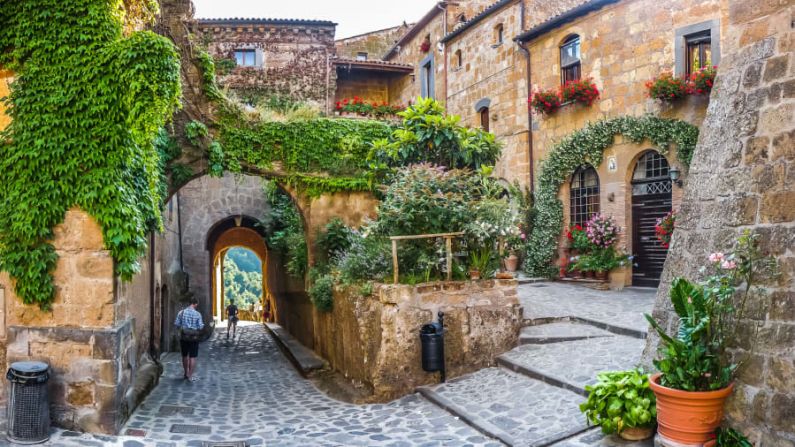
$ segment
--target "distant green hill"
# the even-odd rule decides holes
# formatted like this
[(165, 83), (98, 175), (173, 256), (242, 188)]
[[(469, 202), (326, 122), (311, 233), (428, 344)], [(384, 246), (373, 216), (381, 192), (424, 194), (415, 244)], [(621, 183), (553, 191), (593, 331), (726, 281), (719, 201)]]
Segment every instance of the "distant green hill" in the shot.
[(239, 308), (247, 308), (251, 305), (255, 305), (261, 300), (262, 294), (262, 283), (263, 277), (261, 271), (262, 264), (259, 258), (250, 250), (243, 248), (236, 247), (227, 251), (224, 261), (224, 289), (225, 299), (227, 303), (232, 299)]

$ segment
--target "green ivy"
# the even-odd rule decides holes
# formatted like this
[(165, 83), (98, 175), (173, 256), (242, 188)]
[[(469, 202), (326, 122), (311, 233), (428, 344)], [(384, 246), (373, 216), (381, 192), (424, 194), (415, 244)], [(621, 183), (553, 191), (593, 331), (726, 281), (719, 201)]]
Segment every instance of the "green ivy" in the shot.
[(180, 94), (180, 66), (176, 49), (168, 39), (147, 31), (123, 34), (124, 9), (122, 0), (27, 0), (4, 2), (0, 10), (0, 64), (17, 73), (9, 97), (5, 99), (11, 123), (0, 135), (0, 171), (5, 175), (0, 187), (0, 270), (7, 271), (16, 282), (16, 292), (25, 303), (36, 303), (43, 308), (49, 308), (55, 293), (52, 275), (58, 257), (51, 243), (55, 226), (62, 222), (68, 209), (76, 205), (96, 218), (102, 229), (105, 243), (116, 262), (116, 273), (128, 281), (139, 269), (138, 260), (145, 252), (147, 232), (161, 225), (160, 206), (164, 189), (161, 183), (162, 161), (153, 143), (160, 129), (178, 105)]
[(699, 132), (696, 126), (680, 120), (659, 118), (651, 115), (645, 115), (640, 117), (624, 116), (592, 123), (566, 137), (552, 148), (548, 156), (542, 163), (535, 199), (535, 222), (527, 246), (524, 268), (528, 274), (539, 276), (548, 276), (554, 273), (553, 261), (557, 248), (557, 242), (562, 230), (563, 214), (563, 204), (558, 198), (558, 192), (561, 185), (579, 167), (586, 164), (596, 166), (601, 164), (604, 150), (613, 145), (615, 135), (620, 134), (634, 143), (640, 143), (648, 139), (662, 154), (667, 154), (672, 146), (676, 146), (678, 158), (685, 166), (689, 166), (696, 144)]
[(204, 92), (208, 99), (213, 100), (218, 100), (222, 98), (222, 95), (216, 83), (216, 69), (214, 59), (204, 50), (198, 47), (197, 52), (196, 60), (202, 74), (202, 87)]

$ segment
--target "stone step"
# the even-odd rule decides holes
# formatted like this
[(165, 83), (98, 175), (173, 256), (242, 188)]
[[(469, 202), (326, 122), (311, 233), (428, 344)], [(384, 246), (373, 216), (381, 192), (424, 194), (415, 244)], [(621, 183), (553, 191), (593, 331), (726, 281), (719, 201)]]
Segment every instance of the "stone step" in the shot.
[(302, 375), (306, 376), (313, 371), (322, 369), (325, 365), (325, 361), (311, 350), (303, 345), (283, 328), (279, 325), (275, 323), (264, 323), (266, 327), (281, 350)]
[(631, 369), (638, 364), (645, 344), (644, 340), (632, 337), (614, 335), (609, 337), (590, 338), (581, 340), (544, 344), (528, 344), (519, 346), (497, 358), (497, 363), (505, 368), (565, 389), (585, 395), (584, 386), (596, 382), (596, 373), (604, 371)]
[(593, 338), (613, 336), (613, 334), (609, 332), (595, 327), (591, 325), (572, 322), (555, 322), (551, 323), (522, 327), (519, 339), (519, 344), (537, 344), (556, 343), (566, 341), (572, 341)]
[(427, 399), (456, 416), (481, 432), (510, 446), (545, 446), (576, 435), (588, 429), (585, 417), (579, 412), (579, 404), (584, 400), (579, 394), (500, 368), (487, 368), (440, 385), (421, 387), (417, 390)]
[(653, 447), (654, 443), (654, 437), (641, 441), (630, 441), (624, 440), (616, 435), (606, 435), (602, 433), (600, 428), (593, 428), (579, 435), (551, 444), (552, 447), (590, 447), (594, 446), (603, 447)]

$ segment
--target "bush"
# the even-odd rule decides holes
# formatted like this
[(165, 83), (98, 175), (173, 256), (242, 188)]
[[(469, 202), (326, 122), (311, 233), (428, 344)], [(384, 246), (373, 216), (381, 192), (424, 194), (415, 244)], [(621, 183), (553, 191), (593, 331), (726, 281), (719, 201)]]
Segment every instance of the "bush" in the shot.
[(335, 218), (326, 224), (323, 230), (319, 232), (317, 239), (317, 245), (319, 249), (319, 254), (327, 261), (332, 259), (344, 253), (350, 246), (353, 231), (349, 228), (339, 218)]
[(332, 275), (328, 274), (323, 274), (316, 279), (308, 291), (309, 296), (312, 303), (320, 312), (328, 312), (332, 310), (333, 306), (333, 289), (334, 279)]
[(350, 242), (348, 249), (333, 259), (334, 266), (338, 269), (341, 282), (345, 284), (350, 284), (364, 280), (383, 280), (392, 271), (392, 263), (390, 251), (390, 244), (388, 240), (374, 236), (364, 237), (358, 233), (351, 233)]
[(262, 226), (267, 234), (266, 240), (270, 249), (277, 251), (285, 258), (286, 271), (293, 277), (302, 278), (306, 272), (308, 260), (307, 246), (301, 217), (299, 212), (292, 200), (286, 193), (279, 189), (275, 182), (267, 181), (264, 185), (264, 192), (270, 206), (270, 211), (260, 222), (260, 226)]
[(604, 434), (619, 433), (627, 428), (636, 427), (648, 427), (654, 424), (656, 417), (655, 397), (649, 386), (649, 378), (641, 369), (634, 370), (598, 373), (598, 382), (594, 385), (586, 385), (585, 389), (588, 393), (588, 400), (580, 405), (580, 409), (586, 416), (589, 423), (600, 426)]

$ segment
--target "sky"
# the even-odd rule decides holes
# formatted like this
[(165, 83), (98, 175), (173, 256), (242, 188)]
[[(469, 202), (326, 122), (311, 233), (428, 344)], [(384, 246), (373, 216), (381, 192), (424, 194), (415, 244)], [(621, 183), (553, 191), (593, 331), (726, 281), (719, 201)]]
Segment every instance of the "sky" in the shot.
[(241, 17), (280, 18), (313, 19), (329, 20), (338, 23), (335, 37), (338, 39), (394, 26), (401, 24), (404, 20), (409, 23), (417, 21), (436, 4), (436, 0), (267, 0), (193, 0), (197, 18), (218, 18)]

